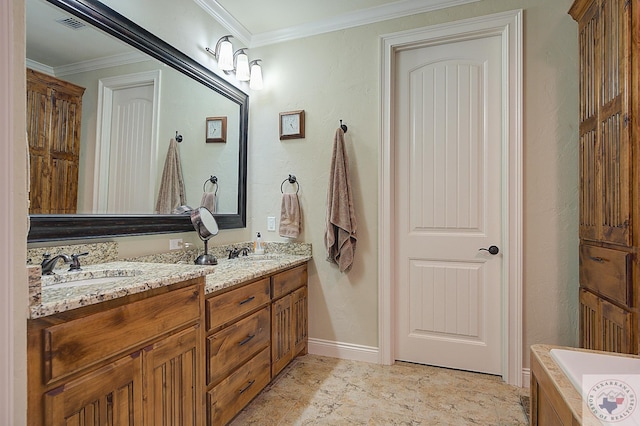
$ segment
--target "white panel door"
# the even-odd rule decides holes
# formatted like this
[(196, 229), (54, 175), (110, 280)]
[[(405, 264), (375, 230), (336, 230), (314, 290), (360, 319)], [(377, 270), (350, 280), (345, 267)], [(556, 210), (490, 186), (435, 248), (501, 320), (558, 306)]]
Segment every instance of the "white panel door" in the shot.
[(151, 178), (156, 169), (153, 164), (156, 160), (152, 137), (154, 88), (152, 83), (140, 86), (121, 88), (113, 91), (113, 101), (109, 163), (109, 174), (106, 211), (112, 213), (134, 213), (149, 214), (154, 212), (155, 206), (155, 183)]
[(495, 255), (478, 249), (501, 245), (502, 151), (501, 38), (493, 37), (401, 50), (396, 54), (394, 139), (395, 155), (395, 241), (396, 359), (493, 374), (501, 374), (502, 327), (501, 310), (502, 284), (502, 252)]

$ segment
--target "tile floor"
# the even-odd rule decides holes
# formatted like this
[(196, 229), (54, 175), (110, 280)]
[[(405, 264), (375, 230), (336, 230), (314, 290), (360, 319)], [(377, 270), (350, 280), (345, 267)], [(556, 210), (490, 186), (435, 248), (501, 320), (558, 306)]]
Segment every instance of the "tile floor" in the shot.
[(311, 355), (305, 355), (296, 359), (235, 418), (231, 425), (235, 426), (254, 425), (454, 425), (528, 425), (519, 397), (528, 394), (528, 389), (514, 387), (503, 383), (500, 377), (405, 363), (396, 363), (392, 367)]

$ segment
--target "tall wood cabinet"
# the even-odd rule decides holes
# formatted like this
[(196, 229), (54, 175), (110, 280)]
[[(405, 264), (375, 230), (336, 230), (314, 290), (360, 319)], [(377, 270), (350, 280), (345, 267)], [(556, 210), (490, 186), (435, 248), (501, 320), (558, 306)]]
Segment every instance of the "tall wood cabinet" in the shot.
[(86, 89), (31, 69), (27, 69), (27, 133), (29, 144), (30, 162), (30, 214), (75, 214), (77, 209), (78, 175), (79, 163), (82, 95)]
[(580, 210), (579, 228), (580, 244), (580, 345), (586, 348), (625, 353), (638, 353), (638, 264), (637, 255), (640, 212), (638, 201), (639, 191), (638, 158), (638, 47), (640, 2), (636, 0), (575, 0), (569, 12), (578, 23), (580, 96), (579, 124)]

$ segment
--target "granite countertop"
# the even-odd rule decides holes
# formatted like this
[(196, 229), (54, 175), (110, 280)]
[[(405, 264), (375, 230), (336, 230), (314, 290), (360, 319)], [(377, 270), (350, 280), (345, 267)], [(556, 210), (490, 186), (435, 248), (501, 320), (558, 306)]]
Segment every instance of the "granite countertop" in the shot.
[[(163, 263), (122, 261), (83, 266), (81, 273), (65, 273), (39, 278), (39, 268), (34, 268), (30, 276), (30, 318), (34, 319), (90, 305), (204, 276), (206, 276), (205, 294), (209, 294), (250, 280), (305, 263), (311, 259), (311, 254), (289, 254), (275, 253), (235, 259), (219, 259), (219, 264), (214, 266), (203, 266), (184, 263)], [(96, 284), (76, 286), (57, 286), (70, 274), (81, 274), (82, 279), (92, 278)]]

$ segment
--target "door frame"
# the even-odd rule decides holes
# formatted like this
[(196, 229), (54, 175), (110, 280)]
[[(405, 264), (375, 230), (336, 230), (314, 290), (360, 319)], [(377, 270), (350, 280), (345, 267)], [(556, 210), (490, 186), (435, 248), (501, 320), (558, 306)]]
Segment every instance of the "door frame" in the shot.
[(95, 165), (92, 212), (105, 214), (108, 189), (108, 175), (101, 174), (100, 170), (108, 170), (109, 163), (110, 147), (109, 143), (103, 143), (111, 140), (111, 127), (113, 115), (113, 91), (144, 85), (153, 85), (153, 101), (151, 141), (153, 145), (152, 168), (150, 179), (154, 179), (157, 172), (157, 160), (159, 115), (160, 107), (159, 103), (160, 99), (161, 69), (149, 71), (99, 79), (98, 86), (98, 92), (95, 155)]
[(379, 363), (389, 365), (395, 361), (395, 287), (393, 283), (395, 272), (392, 255), (395, 242), (393, 233), (394, 213), (394, 152), (393, 145), (394, 125), (393, 114), (395, 66), (395, 55), (399, 49), (448, 43), (491, 36), (500, 36), (502, 41), (503, 97), (503, 134), (508, 136), (502, 141), (503, 163), (507, 169), (502, 177), (503, 192), (502, 201), (503, 223), (503, 277), (509, 285), (502, 284), (501, 310), (502, 322), (502, 377), (509, 384), (523, 386), (523, 322), (522, 307), (523, 291), (522, 268), (523, 199), (522, 98), (523, 75), (522, 60), (523, 50), (522, 33), (523, 29), (522, 10), (514, 10), (480, 17), (390, 34), (381, 36), (381, 85), (382, 91), (379, 178), (378, 266), (379, 286), (378, 298), (379, 320), (378, 328), (379, 350)]

